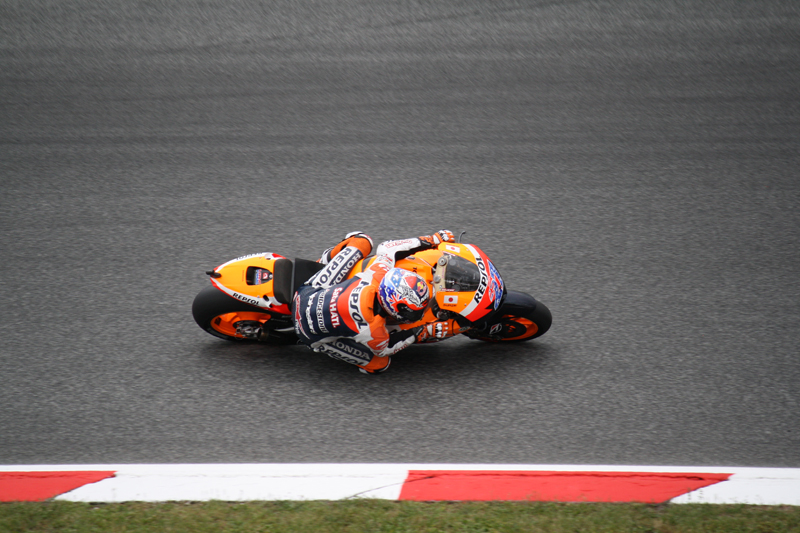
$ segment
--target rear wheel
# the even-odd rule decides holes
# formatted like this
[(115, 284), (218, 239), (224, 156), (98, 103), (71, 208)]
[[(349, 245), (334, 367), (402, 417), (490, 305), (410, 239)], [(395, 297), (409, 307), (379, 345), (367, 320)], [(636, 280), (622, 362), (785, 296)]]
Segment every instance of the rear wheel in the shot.
[(296, 337), (290, 329), (292, 325), (289, 317), (273, 315), (259, 308), (234, 299), (212, 286), (206, 286), (195, 298), (192, 308), (192, 312), (195, 320), (200, 327), (212, 335), (229, 341), (258, 341), (283, 344), (295, 342)]
[(487, 320), (478, 322), (472, 330), (465, 332), (465, 335), (471, 338), (488, 342), (520, 342), (529, 340), (539, 337), (548, 331), (552, 322), (552, 316), (550, 310), (542, 303), (536, 300), (528, 294), (516, 291), (509, 291), (503, 305)]

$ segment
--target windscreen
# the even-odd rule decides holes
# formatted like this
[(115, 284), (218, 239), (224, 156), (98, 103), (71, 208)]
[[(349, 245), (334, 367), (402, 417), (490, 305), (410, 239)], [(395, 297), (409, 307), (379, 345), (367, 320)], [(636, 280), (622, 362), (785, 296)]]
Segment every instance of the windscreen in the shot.
[(474, 291), (478, 289), (481, 277), (478, 267), (473, 263), (459, 256), (451, 256), (447, 265), (445, 273), (445, 289), (459, 292)]

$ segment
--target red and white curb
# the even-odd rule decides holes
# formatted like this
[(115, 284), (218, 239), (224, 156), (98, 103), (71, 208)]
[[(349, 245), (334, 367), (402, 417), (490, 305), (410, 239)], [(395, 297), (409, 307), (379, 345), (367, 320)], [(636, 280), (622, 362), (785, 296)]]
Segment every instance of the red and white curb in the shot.
[(84, 502), (171, 501), (336, 500), (359, 498), (425, 501), (523, 501), (685, 503), (800, 505), (800, 469), (770, 468), (547, 465), (367, 464), (175, 464), (143, 465), (18, 465), (0, 466), (0, 501), (42, 501), (50, 499)]

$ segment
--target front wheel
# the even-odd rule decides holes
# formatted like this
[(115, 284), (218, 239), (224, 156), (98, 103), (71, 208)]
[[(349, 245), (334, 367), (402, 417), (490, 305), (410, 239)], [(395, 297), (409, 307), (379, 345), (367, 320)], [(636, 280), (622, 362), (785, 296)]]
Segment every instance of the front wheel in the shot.
[(501, 307), (485, 320), (480, 321), (470, 330), (464, 333), (467, 337), (488, 342), (520, 342), (529, 340), (539, 337), (548, 331), (552, 323), (552, 316), (550, 310), (542, 303), (525, 293), (517, 291), (509, 291), (507, 296)]
[(192, 313), (195, 320), (200, 327), (212, 335), (229, 341), (257, 341), (284, 344), (296, 342), (296, 338), (291, 327), (291, 321), (289, 317), (277, 316), (269, 313), (259, 308), (234, 299), (212, 286), (207, 286), (195, 297), (192, 307)]

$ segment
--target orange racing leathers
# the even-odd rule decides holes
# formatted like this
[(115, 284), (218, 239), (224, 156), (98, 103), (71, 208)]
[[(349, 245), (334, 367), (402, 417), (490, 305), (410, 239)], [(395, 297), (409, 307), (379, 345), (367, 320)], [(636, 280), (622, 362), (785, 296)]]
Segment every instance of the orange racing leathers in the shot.
[(378, 300), (378, 288), (385, 274), (395, 265), (395, 253), (415, 251), (429, 247), (434, 244), (432, 237), (424, 237), (382, 242), (376, 249), (376, 258), (369, 268), (349, 279), (345, 279), (356, 263), (370, 252), (371, 242), (366, 246), (363, 240), (346, 246), (329, 260), (325, 268), (316, 274), (299, 289), (294, 298), (292, 309), (296, 333), (302, 342), (314, 350), (355, 365), (370, 373), (383, 370), (389, 365), (390, 356), (415, 342), (414, 330), (403, 330), (390, 326), (387, 330), (386, 319)]

